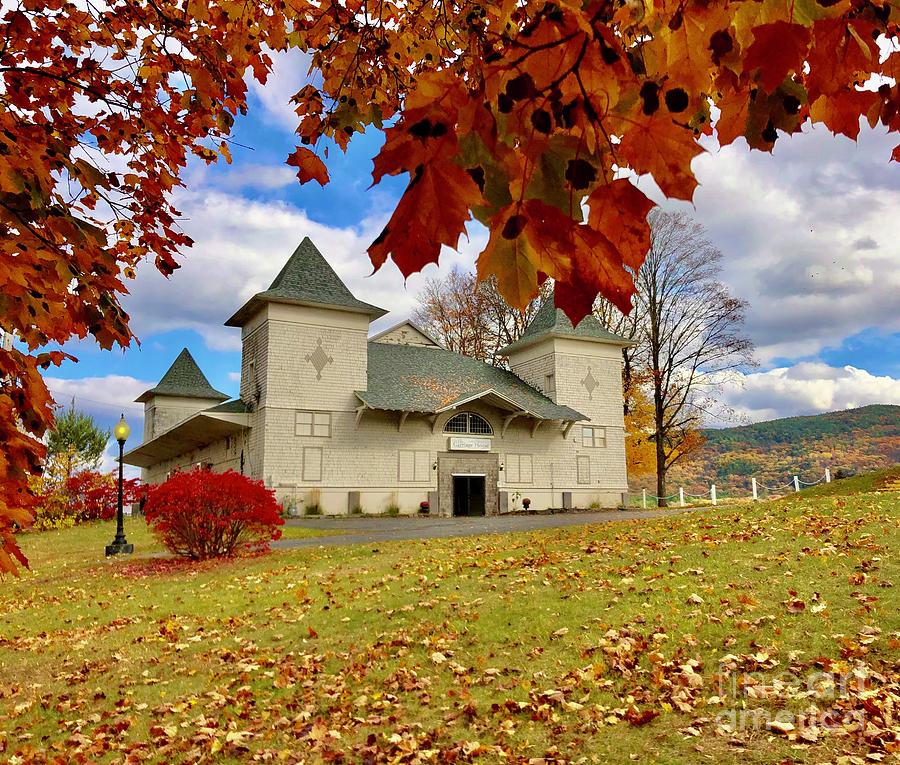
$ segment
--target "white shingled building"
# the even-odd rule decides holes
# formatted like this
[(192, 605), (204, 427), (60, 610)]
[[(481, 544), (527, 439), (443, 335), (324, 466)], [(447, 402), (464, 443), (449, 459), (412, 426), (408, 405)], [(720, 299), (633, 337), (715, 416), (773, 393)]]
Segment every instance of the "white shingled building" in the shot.
[(446, 350), (409, 320), (369, 337), (370, 323), (387, 312), (356, 299), (308, 238), (304, 239), (268, 289), (254, 296), (225, 323), (242, 330), (241, 396), (234, 400), (213, 389), (186, 348), (157, 386), (137, 398), (145, 405), (144, 442), (126, 454), (126, 463), (142, 467), (144, 481), (158, 483), (173, 471), (200, 465), (216, 471), (233, 469), (265, 482), (285, 504), (301, 513), (418, 512), (422, 501), (429, 501), (432, 515), (480, 515), (519, 510), (528, 497), (532, 509), (617, 506), (627, 491), (621, 377), (623, 339), (609, 333), (591, 316), (575, 328), (550, 300), (542, 306), (521, 339), (504, 349), (510, 368), (506, 371)]

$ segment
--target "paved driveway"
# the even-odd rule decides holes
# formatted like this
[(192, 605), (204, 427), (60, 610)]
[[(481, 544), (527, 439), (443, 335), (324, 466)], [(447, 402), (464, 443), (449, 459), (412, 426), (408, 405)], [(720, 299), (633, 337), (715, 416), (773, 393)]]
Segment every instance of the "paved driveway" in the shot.
[(601, 523), (605, 522), (659, 517), (684, 511), (677, 509), (647, 511), (639, 510), (561, 513), (549, 515), (511, 515), (465, 518), (437, 518), (413, 516), (389, 517), (331, 517), (294, 519), (286, 521), (287, 525), (329, 531), (332, 535), (299, 539), (288, 539), (275, 542), (272, 546), (281, 548), (312, 547), (327, 545), (360, 544), (416, 539), (443, 538), (526, 531)]

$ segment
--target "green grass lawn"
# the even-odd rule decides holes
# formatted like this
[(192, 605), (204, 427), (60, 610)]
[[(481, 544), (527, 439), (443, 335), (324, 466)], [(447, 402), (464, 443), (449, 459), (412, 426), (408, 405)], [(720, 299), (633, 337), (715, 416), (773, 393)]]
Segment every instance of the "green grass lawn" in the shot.
[[(841, 493), (804, 492), (779, 502), (705, 509), (683, 515), (520, 534), (289, 550), (219, 563), (185, 564), (166, 558), (139, 520), (129, 521), (127, 532), (137, 551), (133, 557), (105, 560), (102, 550), (113, 534), (112, 523), (21, 537), (33, 571), (0, 587), (0, 759), (13, 763), (347, 762), (676, 763), (835, 763), (898, 762), (896, 730), (900, 725), (900, 492), (879, 491), (873, 478), (841, 480)], [(797, 716), (818, 708), (817, 725)], [(853, 714), (866, 720), (858, 731)]]

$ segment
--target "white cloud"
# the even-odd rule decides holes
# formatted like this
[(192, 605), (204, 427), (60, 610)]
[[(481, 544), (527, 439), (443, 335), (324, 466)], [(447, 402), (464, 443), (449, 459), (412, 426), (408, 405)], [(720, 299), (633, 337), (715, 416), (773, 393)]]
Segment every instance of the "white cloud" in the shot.
[[(709, 229), (710, 239), (725, 253), (724, 279), (735, 294), (750, 301), (746, 331), (758, 346), (758, 358), (766, 364), (777, 358), (808, 358), (870, 327), (885, 332), (900, 331), (900, 174), (889, 161), (896, 138), (864, 126), (857, 144), (820, 128), (792, 137), (780, 135), (772, 154), (749, 150), (743, 140), (721, 149), (714, 140), (704, 141), (708, 151), (693, 164), (700, 184), (693, 205), (685, 208)], [(199, 174), (193, 193), (179, 194), (179, 206), (191, 219), (185, 227), (197, 242), (175, 284), (189, 282), (197, 289), (161, 288), (162, 280), (145, 268), (131, 305), (149, 308), (146, 327), (188, 327), (200, 330), (215, 347), (236, 349), (236, 336), (215, 326), (248, 296), (267, 282), (303, 235), (310, 234), (359, 297), (406, 314), (412, 305), (418, 278), (411, 279), (406, 291), (392, 266), (394, 278), (385, 278), (385, 270), (366, 280), (369, 269), (365, 251), (393, 206), (375, 205), (379, 190), (366, 191), (367, 208), (380, 214), (343, 230), (311, 222), (303, 210), (287, 205), (253, 203), (234, 195), (242, 188), (277, 189), (294, 180), (287, 166), (236, 167), (216, 178), (216, 192), (201, 193), (205, 179)], [(260, 120), (294, 131), (299, 121), (289, 99), (317, 74), (309, 71), (311, 56), (296, 50), (272, 55), (274, 68), (265, 86), (249, 81)], [(471, 264), (480, 247), (469, 245), (462, 259), (445, 258), (443, 264)], [(642, 178), (639, 185), (654, 196), (659, 193), (652, 181)], [(167, 298), (166, 310), (154, 303), (153, 293)], [(176, 305), (175, 291), (189, 299), (187, 306)], [(484, 246), (481, 229), (474, 244)], [(143, 319), (135, 311), (138, 328)], [(153, 282), (149, 291), (141, 282)]]
[(302, 87), (311, 81), (310, 71), (311, 55), (296, 49), (292, 49), (286, 52), (268, 52), (273, 62), (272, 70), (267, 79), (266, 83), (262, 85), (248, 75), (248, 85), (263, 107), (263, 117), (266, 122), (282, 127), (294, 132), (298, 125), (299, 119), (290, 100)]
[[(747, 332), (758, 345), (760, 359), (809, 357), (865, 329), (875, 327), (884, 332), (900, 331), (900, 172), (888, 161), (897, 138), (864, 128), (857, 144), (819, 128), (791, 138), (780, 136), (772, 155), (749, 150), (743, 141), (720, 149), (710, 142), (711, 151), (693, 162), (700, 185), (695, 198), (695, 207), (686, 209), (708, 228), (710, 238), (725, 254), (723, 277), (735, 294), (749, 300)], [(643, 178), (640, 185), (650, 193), (654, 189)]]
[(74, 398), (76, 407), (100, 419), (107, 420), (114, 417), (117, 421), (120, 414), (125, 413), (127, 417), (142, 416), (143, 406), (133, 401), (142, 393), (155, 385), (155, 383), (140, 380), (131, 376), (115, 375), (108, 375), (100, 377), (87, 377), (75, 379), (48, 377), (44, 378), (56, 402), (62, 406), (67, 406)]
[(279, 189), (297, 183), (297, 177), (295, 171), (286, 166), (255, 164), (243, 164), (238, 167), (228, 168), (226, 172), (222, 173), (217, 182), (220, 189), (230, 191), (245, 189), (253, 189), (267, 191)]
[(734, 422), (756, 421), (854, 408), (876, 403), (900, 405), (900, 380), (889, 376), (878, 376), (852, 366), (834, 367), (818, 362), (802, 362), (790, 367), (779, 367), (763, 372), (732, 375), (719, 386), (722, 403), (735, 411)]
[(486, 230), (476, 226), (470, 241), (463, 240), (460, 254), (445, 248), (439, 269), (431, 265), (405, 282), (397, 268), (390, 262), (374, 274), (365, 250), (383, 229), (385, 217), (363, 218), (356, 227), (331, 227), (312, 220), (303, 209), (284, 202), (253, 201), (236, 194), (201, 190), (179, 194), (177, 205), (184, 215), (183, 228), (196, 242), (182, 260), (182, 267), (166, 280), (151, 263), (143, 264), (123, 303), (132, 317), (132, 327), (139, 336), (181, 329), (196, 330), (212, 350), (237, 350), (240, 346), (240, 330), (223, 327), (223, 322), (254, 294), (266, 289), (304, 236), (309, 236), (356, 297), (392, 312), (373, 326), (374, 330), (408, 315), (416, 303), (415, 297), (426, 279), (457, 266), (471, 268), (475, 258), (486, 243)]

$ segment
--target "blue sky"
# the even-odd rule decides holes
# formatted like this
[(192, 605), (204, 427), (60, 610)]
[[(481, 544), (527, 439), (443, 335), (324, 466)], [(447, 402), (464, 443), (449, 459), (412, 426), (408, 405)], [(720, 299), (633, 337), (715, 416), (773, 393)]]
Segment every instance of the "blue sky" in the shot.
[[(900, 379), (900, 333), (884, 333), (876, 327), (871, 327), (855, 335), (843, 339), (839, 346), (824, 349), (819, 355), (821, 361), (834, 366), (853, 365), (860, 366), (876, 375), (886, 375)], [(788, 359), (784, 363), (790, 363)]]
[[(865, 129), (858, 145), (819, 130), (790, 139), (781, 137), (772, 156), (750, 151), (742, 144), (710, 151), (693, 164), (701, 184), (693, 205), (669, 205), (695, 215), (724, 254), (723, 278), (734, 294), (751, 301), (746, 330), (757, 345), (760, 369), (740, 375), (722, 389), (723, 402), (733, 409), (735, 420), (753, 420), (830, 410), (876, 402), (900, 403), (900, 167), (888, 161), (896, 139)], [(265, 88), (253, 85), (250, 114), (236, 121), (231, 165), (192, 165), (186, 175), (187, 189), (176, 200), (185, 217), (183, 227), (196, 243), (175, 275), (166, 281), (149, 264), (141, 268), (124, 302), (141, 343), (125, 351), (102, 352), (89, 342), (72, 343), (67, 349), (80, 359), (50, 374), (51, 389), (61, 403), (72, 399), (109, 427), (123, 410), (140, 433), (141, 408), (132, 399), (159, 379), (183, 347), (189, 347), (214, 386), (236, 396), (240, 360), (238, 331), (222, 324), (251, 295), (267, 286), (304, 235), (312, 238), (358, 297), (393, 311), (375, 329), (407, 316), (425, 279), (457, 267), (470, 268), (486, 241), (486, 231), (472, 228), (459, 253), (445, 251), (441, 264), (405, 281), (391, 263), (372, 276), (365, 249), (382, 228), (403, 187), (403, 180), (390, 178), (370, 189), (372, 160), (383, 140), (378, 132), (356, 137), (345, 155), (332, 146), (327, 162), (332, 181), (324, 189), (314, 183), (301, 187), (284, 161), (295, 145), (290, 97), (303, 83), (307, 61), (297, 53), (277, 60), (274, 74)], [(654, 187), (643, 178), (638, 183), (652, 193)]]

